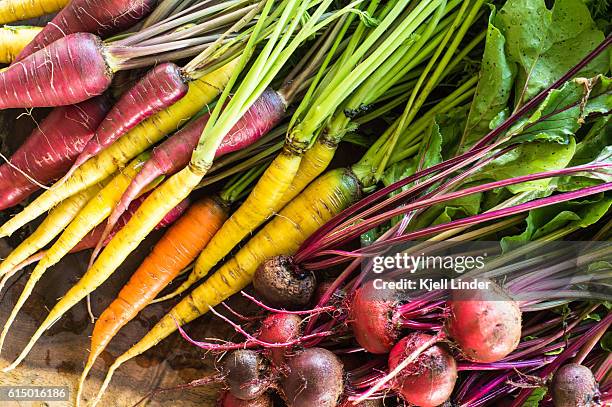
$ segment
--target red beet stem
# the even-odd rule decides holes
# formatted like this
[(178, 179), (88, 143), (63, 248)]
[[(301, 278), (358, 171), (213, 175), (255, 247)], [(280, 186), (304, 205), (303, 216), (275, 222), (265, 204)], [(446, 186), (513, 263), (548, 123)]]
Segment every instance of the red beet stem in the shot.
[(32, 132), (23, 144), (12, 156), (9, 161), (0, 167), (0, 211), (21, 202), (43, 185), (61, 177), (70, 166), (94, 133), (109, 107), (108, 100), (104, 97), (98, 97), (79, 104), (54, 109)]
[(564, 83), (575, 75), (591, 61), (604, 51), (612, 42), (612, 35), (610, 35), (576, 65), (568, 70), (564, 75), (537, 95), (515, 112), (496, 128), (491, 131), (465, 153), (423, 170), (383, 188), (358, 202), (338, 214), (302, 243), (297, 253), (304, 252), (342, 223), (362, 209), (370, 207), (375, 203), (385, 198), (392, 192), (399, 189), (432, 173), (446, 169), (456, 164), (461, 167), (472, 161), (474, 156), (480, 156), (492, 148), (491, 142), (496, 139), (518, 119), (535, 107), (546, 98), (551, 91), (558, 88)]
[(149, 13), (154, 7), (157, 2), (156, 0), (73, 0), (57, 14), (55, 18), (35, 37), (33, 41), (20, 52), (15, 61), (20, 61), (35, 52), (68, 35), (79, 32), (96, 34), (103, 37), (119, 32), (130, 27)]

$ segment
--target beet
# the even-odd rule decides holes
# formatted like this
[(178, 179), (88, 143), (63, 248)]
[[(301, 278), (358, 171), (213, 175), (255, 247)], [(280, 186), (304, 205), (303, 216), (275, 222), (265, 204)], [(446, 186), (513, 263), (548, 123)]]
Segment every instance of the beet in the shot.
[(340, 407), (382, 407), (384, 406), (383, 401), (383, 399), (373, 399), (369, 400), (366, 400), (357, 404), (355, 404), (349, 401), (346, 401), (341, 404)]
[(558, 369), (553, 378), (552, 383), (551, 393), (555, 407), (587, 407), (597, 405), (599, 394), (597, 382), (591, 370), (585, 366), (574, 363), (569, 363)]
[(322, 348), (309, 348), (288, 360), (287, 364), (288, 374), (281, 382), (282, 395), (289, 407), (335, 407), (338, 403), (344, 388), (344, 370), (341, 361), (331, 352)]
[[(397, 391), (405, 401), (420, 407), (432, 407), (441, 405), (449, 398), (454, 388), (457, 377), (457, 364), (452, 355), (440, 343), (430, 347), (420, 354), (416, 360), (406, 366), (391, 382), (393, 389)], [(394, 346), (389, 355), (389, 370), (392, 371), (419, 347), (433, 338), (431, 335), (415, 332), (404, 337)]]
[(267, 303), (271, 305), (288, 309), (298, 308), (308, 305), (310, 302), (316, 287), (316, 281), (312, 272), (303, 269), (296, 264), (290, 256), (276, 256), (263, 262), (254, 274), (253, 284), (257, 292)]
[(490, 289), (476, 290), (454, 290), (451, 294), (451, 299), (448, 304), (450, 308), (450, 315), (447, 321), (447, 330), (450, 336), (456, 341), (466, 358), (478, 362), (487, 363), (499, 361), (516, 349), (520, 340), (522, 327), (521, 322), (521, 311), (516, 301), (512, 300), (496, 283), (490, 282)]
[[(327, 291), (335, 282), (334, 280), (327, 280), (317, 284), (313, 297), (312, 304), (316, 306), (320, 301)], [(345, 297), (345, 293), (343, 289), (339, 287), (333, 294), (330, 299), (330, 303), (334, 304), (340, 302)]]
[(270, 396), (266, 393), (264, 393), (255, 399), (251, 400), (243, 400), (239, 399), (234, 396), (229, 392), (228, 392), (223, 395), (220, 403), (220, 407), (273, 407), (273, 402)]
[(268, 387), (268, 367), (264, 359), (256, 352), (252, 350), (235, 350), (225, 359), (223, 369), (230, 393), (237, 398), (243, 400), (252, 400), (258, 397), (264, 393)]
[(400, 333), (399, 329), (393, 322), (393, 314), (400, 302), (397, 290), (385, 290), (375, 289), (373, 281), (368, 281), (361, 286), (355, 293), (351, 303), (350, 316), (351, 326), (356, 339), (361, 346), (371, 353), (378, 354), (384, 354), (389, 352), (397, 341)]
[[(301, 324), (302, 320), (298, 315), (285, 313), (272, 314), (264, 319), (258, 339), (270, 343), (285, 343), (297, 339), (301, 333)], [(284, 364), (287, 348), (270, 348), (270, 355), (271, 359), (275, 366), (280, 366)]]

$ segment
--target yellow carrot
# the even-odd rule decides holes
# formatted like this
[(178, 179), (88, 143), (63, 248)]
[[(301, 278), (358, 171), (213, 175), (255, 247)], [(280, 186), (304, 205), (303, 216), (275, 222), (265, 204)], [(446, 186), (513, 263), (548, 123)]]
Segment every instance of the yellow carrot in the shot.
[(295, 155), (283, 152), (273, 161), (246, 200), (224, 224), (220, 230), (215, 234), (198, 258), (194, 270), (180, 287), (167, 296), (158, 300), (162, 301), (180, 294), (205, 275), (236, 245), (251, 231), (261, 224), (272, 214), (278, 210), (276, 203), (281, 199), (289, 187), (300, 165), (300, 157)]
[(11, 235), (16, 230), (42, 214), (66, 198), (109, 176), (135, 156), (163, 138), (167, 134), (176, 130), (208, 103), (212, 102), (228, 81), (236, 62), (232, 61), (210, 74), (190, 83), (188, 94), (172, 106), (144, 121), (99, 154), (88, 161), (78, 168), (71, 177), (47, 190), (23, 210), (0, 227), (0, 237)]
[[(0, 29), (0, 63), (11, 63), (24, 47), (29, 44), (32, 40), (42, 29), (42, 27), (26, 26), (5, 26)], [(1, 7), (4, 2), (0, 2), (0, 9)]]
[[(119, 230), (90, 268), (76, 284), (60, 299), (34, 334), (22, 352), (14, 362), (2, 371), (8, 371), (14, 369), (25, 357), (43, 333), (68, 310), (79, 302), (106, 280), (138, 245), (169, 211), (178, 204), (173, 199), (182, 195), (178, 202), (182, 201), (201, 180), (202, 175), (193, 172), (188, 167), (170, 178), (148, 196), (125, 226)], [(148, 230), (144, 234), (142, 230)]]
[(313, 146), (306, 151), (300, 163), (299, 169), (290, 186), (277, 204), (274, 210), (278, 211), (297, 196), (301, 192), (326, 169), (334, 156), (338, 144), (327, 142), (322, 134), (315, 142)]
[(38, 17), (56, 12), (60, 10), (69, 3), (69, 0), (2, 0), (0, 3), (0, 24), (4, 24), (27, 19)]
[(306, 151), (302, 158), (292, 154), (281, 154), (271, 165), (276, 169), (273, 173), (271, 168), (265, 172), (261, 179), (246, 200), (215, 235), (199, 256), (194, 267), (187, 280), (171, 293), (158, 299), (156, 302), (164, 301), (182, 293), (199, 280), (208, 274), (212, 268), (252, 231), (272, 215), (276, 213), (300, 193), (327, 168), (336, 151), (337, 143), (319, 142), (320, 137), (311, 148)]
[(105, 219), (110, 213), (131, 181), (149, 157), (150, 153), (143, 153), (129, 164), (124, 170), (120, 172), (97, 194), (92, 198), (65, 230), (55, 243), (46, 252), (33, 271), (3, 328), (0, 338), (0, 350), (11, 326), (22, 307), (31, 294), (36, 284), (48, 269), (57, 263), (91, 231)]
[(293, 200), (243, 247), (238, 253), (215, 273), (180, 302), (150, 330), (148, 334), (113, 363), (93, 404), (98, 402), (109, 383), (115, 370), (126, 361), (148, 350), (177, 329), (176, 323), (183, 325), (208, 312), (209, 308), (220, 303), (249, 284), (258, 266), (267, 258), (277, 255), (294, 253), (302, 242), (335, 215), (358, 199), (360, 195), (360, 183), (351, 172), (345, 169), (336, 169), (328, 172), (320, 177)]
[[(319, 98), (315, 98), (304, 117), (299, 117), (298, 122), (287, 135), (285, 146), (286, 154), (281, 155), (274, 161), (280, 168), (291, 161), (293, 170), (299, 164), (299, 170), (283, 172), (275, 177), (278, 183), (277, 194), (266, 195), (263, 206), (261, 198), (250, 196), (223, 226), (200, 255), (192, 272), (187, 280), (172, 293), (160, 299), (159, 301), (171, 298), (185, 291), (194, 283), (203, 277), (244, 238), (269, 217), (282, 208), (328, 166), (342, 137), (346, 133), (350, 120), (341, 108), (341, 113), (331, 116), (343, 100), (337, 96), (343, 93), (334, 91), (334, 87), (327, 82)], [(362, 105), (366, 93), (374, 89), (365, 78), (372, 78), (372, 82), (379, 80), (377, 73), (396, 69), (395, 65), (398, 60), (392, 57), (375, 59), (372, 54), (360, 63), (356, 51), (349, 56), (355, 65), (350, 64), (341, 58), (339, 62), (341, 70), (345, 70), (347, 77), (339, 74), (333, 79), (340, 88), (355, 79), (353, 90), (363, 82), (363, 88), (358, 88), (361, 96), (356, 104), (351, 98), (347, 103), (354, 104), (356, 108)], [(401, 24), (413, 25), (402, 34), (411, 33), (424, 21), (424, 17), (438, 9), (438, 18), (445, 9), (445, 3), (425, 2), (413, 10), (414, 18), (406, 18)], [(400, 31), (389, 30), (385, 43), (389, 42), (389, 51), (398, 44), (389, 35), (394, 35)], [(273, 186), (264, 180), (272, 178), (265, 172), (260, 181), (264, 190), (273, 190)], [(392, 63), (383, 65), (380, 71), (373, 69), (387, 59)], [(418, 7), (427, 7), (428, 11), (422, 15), (417, 12)], [(319, 133), (321, 134), (310, 149), (311, 141)], [(406, 64), (413, 58), (399, 58)], [(418, 49), (414, 47), (414, 53), (408, 52), (407, 56), (414, 56)], [(319, 127), (325, 124), (325, 131), (318, 132)], [(362, 74), (367, 70), (373, 72), (371, 76)], [(365, 48), (359, 47), (359, 53), (366, 52)], [(361, 72), (352, 76), (349, 72), (354, 68), (353, 72)], [(252, 194), (260, 187), (258, 183)], [(376, 101), (375, 97), (367, 103)], [(358, 41), (358, 36), (351, 39)], [(349, 97), (350, 91), (344, 95)]]
[(102, 188), (102, 184), (98, 183), (72, 196), (63, 201), (51, 210), (49, 214), (36, 230), (9, 254), (5, 260), (0, 265), (0, 276), (4, 275), (30, 256), (48, 244), (54, 238), (61, 233), (64, 229), (95, 194)]
[(122, 288), (117, 297), (100, 316), (96, 322), (91, 337), (90, 353), (78, 384), (76, 396), (76, 405), (80, 405), (81, 393), (87, 376), (96, 360), (119, 330), (132, 319), (168, 284), (186, 267), (190, 264), (222, 224), (227, 218), (229, 209), (228, 202), (217, 197), (203, 199), (192, 205), (189, 209), (164, 235), (158, 242), (148, 256), (134, 273), (127, 284)]

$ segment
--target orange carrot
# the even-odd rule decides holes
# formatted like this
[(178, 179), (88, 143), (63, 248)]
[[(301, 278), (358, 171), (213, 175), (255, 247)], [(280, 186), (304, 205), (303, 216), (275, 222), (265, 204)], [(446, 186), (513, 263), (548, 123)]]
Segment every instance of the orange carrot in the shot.
[(118, 296), (100, 316), (93, 329), (89, 358), (82, 374), (77, 395), (79, 401), (84, 380), (95, 361), (118, 331), (133, 318), (151, 301), (184, 269), (193, 261), (228, 217), (229, 202), (217, 197), (203, 199), (192, 205), (186, 213), (167, 231), (120, 292)]

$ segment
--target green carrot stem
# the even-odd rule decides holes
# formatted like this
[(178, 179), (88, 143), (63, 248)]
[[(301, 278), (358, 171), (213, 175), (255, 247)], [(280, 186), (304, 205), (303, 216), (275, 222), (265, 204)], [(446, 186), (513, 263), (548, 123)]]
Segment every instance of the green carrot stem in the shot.
[(343, 36), (339, 36), (340, 32), (345, 30), (347, 16), (342, 16), (334, 26), (329, 28), (327, 33), (316, 42), (312, 48), (313, 54), (308, 53), (310, 61), (305, 67), (301, 67), (299, 74), (296, 76), (295, 72), (291, 72), (285, 80), (285, 85), (279, 90), (279, 94), (282, 94), (287, 104), (291, 104), (301, 86), (316, 69), (318, 72), (316, 76), (318, 77), (322, 71), (326, 69), (327, 65), (334, 55)]
[[(301, 5), (298, 0), (290, 1), (280, 17), (275, 29), (257, 58), (245, 76), (239, 88), (223, 110), (223, 114), (219, 116), (221, 105), (217, 106), (206, 126), (197, 148), (192, 156), (191, 167), (204, 172), (211, 166), (214, 157), (214, 153), (224, 136), (268, 85), (295, 51), (300, 44), (313, 34), (343, 15), (354, 10), (355, 5), (360, 1), (352, 3), (319, 22), (322, 15), (330, 5), (333, 0), (322, 0), (311, 17), (295, 35), (293, 34), (302, 17), (310, 6), (305, 0)], [(233, 85), (234, 80), (224, 91), (220, 99), (222, 101), (227, 98), (227, 94)]]
[[(325, 89), (327, 89), (338, 76), (338, 70), (343, 67), (346, 67), (350, 58), (363, 41), (363, 37), (369, 32), (368, 28), (365, 22), (361, 21), (355, 29), (350, 37), (347, 45), (338, 60), (321, 81), (320, 85), (313, 91), (313, 99), (318, 100), (321, 92)], [(373, 16), (379, 5), (379, 0), (371, 0), (365, 12)], [(392, 8), (395, 2), (389, 1), (386, 6), (378, 17), (379, 18), (383, 18)], [(307, 112), (310, 107), (310, 100), (309, 103), (303, 102), (297, 110)], [(352, 19), (346, 23), (351, 23)], [(302, 120), (301, 116), (298, 117)]]
[(235, 166), (231, 167), (224, 171), (205, 176), (195, 189), (197, 189), (205, 187), (245, 170), (253, 167), (263, 162), (266, 163), (270, 163), (276, 153), (281, 150), (283, 144), (282, 140), (271, 146), (267, 149)]
[(184, 2), (186, 0), (162, 0), (153, 11), (143, 22), (142, 27), (145, 28), (149, 27), (165, 19), (176, 9), (179, 4)]
[(341, 82), (327, 87), (321, 96), (321, 103), (316, 103), (317, 109), (311, 109), (304, 119), (288, 137), (291, 142), (299, 145), (309, 141), (310, 137), (322, 123), (355, 88), (369, 76), (377, 68), (399, 47), (406, 41), (431, 13), (435, 11), (442, 1), (421, 2), (415, 6), (408, 18), (404, 18), (395, 30), (386, 33), (386, 39), (362, 62), (351, 71), (349, 66), (361, 59), (365, 53), (400, 14), (405, 4), (404, 0), (400, 0), (398, 4), (365, 40), (349, 60), (348, 69), (342, 68), (338, 72), (336, 82)]
[(143, 46), (164, 43), (179, 40), (185, 38), (189, 38), (212, 32), (235, 22), (236, 21), (241, 21), (245, 16), (250, 14), (253, 10), (257, 10), (258, 6), (259, 5), (255, 4), (224, 13), (219, 16), (198, 24), (194, 24), (181, 30), (176, 30), (170, 33), (159, 36), (139, 43), (138, 46)]
[(364, 190), (368, 190), (376, 185), (379, 179), (377, 175), (381, 166), (386, 166), (387, 162), (386, 158), (393, 150), (389, 149), (389, 145), (394, 144), (394, 136), (396, 128), (400, 122), (397, 119), (392, 125), (388, 127), (381, 137), (379, 137), (363, 156), (359, 162), (351, 166), (351, 170), (361, 182)]
[(357, 117), (352, 120), (354, 124), (361, 125), (367, 123), (379, 117), (383, 116), (397, 107), (405, 103), (408, 97), (409, 93), (414, 87), (416, 83), (416, 79), (413, 79), (394, 87), (382, 97), (375, 102), (379, 104), (388, 100), (388, 102), (380, 105), (364, 114)]
[(134, 34), (123, 40), (115, 42), (114, 45), (121, 46), (133, 46), (151, 38), (155, 37), (182, 26), (216, 14), (225, 10), (244, 4), (248, 4), (248, 0), (229, 0), (224, 2), (209, 6), (202, 10), (184, 15), (171, 16), (167, 19), (139, 32)]
[[(129, 60), (120, 62), (115, 65), (118, 70), (127, 70), (148, 67), (164, 62), (170, 61), (174, 61), (187, 58), (192, 57), (207, 49), (215, 43), (206, 42), (200, 45), (190, 46), (186, 48), (182, 48), (177, 50), (149, 56), (134, 58), (130, 58)], [(206, 73), (209, 73), (223, 66), (233, 58), (228, 58), (211, 69)], [(192, 79), (197, 79), (188, 75), (186, 75)], [(224, 41), (228, 41), (231, 39), (227, 39)], [(237, 53), (234, 58), (238, 56)]]
[[(304, 25), (304, 29), (300, 30), (289, 46), (278, 53), (279, 58), (275, 58), (273, 65), (264, 78), (263, 83), (268, 83), (272, 81), (274, 77), (295, 51), (299, 45), (309, 37), (345, 14), (359, 12), (356, 8), (363, 0), (356, 0), (348, 5), (325, 18), (321, 19), (323, 13), (329, 6), (332, 2), (323, 1), (318, 9), (313, 14), (309, 21)], [(260, 83), (256, 92), (261, 92), (266, 88)]]
[[(325, 80), (324, 74), (328, 67), (334, 55), (340, 46), (345, 36), (355, 17), (355, 14), (350, 14), (345, 20), (338, 34), (334, 43), (331, 47), (325, 59), (321, 65), (317, 73), (311, 82), (307, 91), (291, 118), (289, 126), (290, 128), (294, 126), (296, 122), (301, 119), (303, 112), (308, 109), (317, 89), (321, 82)], [(351, 39), (345, 48), (343, 55), (351, 45), (352, 37)], [(358, 26), (357, 31), (363, 24), (363, 23)], [(371, 12), (370, 9), (367, 10)]]
[[(444, 39), (439, 46), (434, 56), (429, 62), (422, 75), (415, 87), (407, 104), (403, 114), (400, 116), (398, 124), (394, 130), (393, 139), (386, 147), (388, 151), (383, 157), (383, 162), (378, 166), (375, 178), (380, 179), (389, 158), (401, 133), (406, 126), (410, 125), (418, 112), (431, 92), (439, 82), (447, 66), (468, 29), (476, 18), (484, 1), (485, 0), (476, 0), (466, 18), (463, 17), (468, 8), (468, 2), (464, 3), (459, 12), (456, 19)], [(454, 33), (455, 29), (458, 25), (459, 29), (439, 62), (437, 61), (444, 48)], [(422, 83), (427, 77), (430, 77), (421, 92), (420, 89)], [(430, 76), (429, 72), (434, 65), (437, 64), (436, 68)], [(462, 24), (458, 24), (462, 20)]]
[(122, 61), (155, 54), (161, 54), (172, 51), (189, 48), (205, 44), (212, 44), (220, 36), (217, 34), (192, 38), (147, 46), (129, 46), (131, 47), (115, 46), (112, 45), (107, 47), (108, 52), (112, 55), (114, 59), (120, 59), (114, 66), (121, 67), (122, 65)]
[[(446, 112), (468, 100), (473, 96), (478, 77), (474, 76), (438, 103), (409, 127), (398, 130), (398, 126), (402, 124), (401, 117), (397, 119), (371, 147), (360, 161), (353, 166), (352, 170), (362, 182), (366, 182), (366, 188), (374, 185), (379, 181), (385, 167), (414, 155), (419, 151), (419, 142), (423, 133), (431, 123), (434, 117), (438, 114)], [(400, 138), (401, 142), (397, 143)]]
[[(401, 137), (403, 148), (411, 147), (411, 145), (406, 145), (406, 142), (412, 142), (426, 129), (430, 121), (438, 114), (449, 111), (450, 109), (459, 105), (472, 96), (475, 90), (474, 86), (479, 78), (475, 76), (467, 81), (445, 98), (416, 122), (410, 126), (410, 130), (409, 134)], [(387, 93), (400, 96), (390, 102), (363, 116), (359, 117), (353, 121), (357, 124), (362, 124), (382, 115), (403, 103), (408, 97), (410, 93), (408, 91), (414, 88), (416, 81), (411, 81), (397, 86), (397, 90), (393, 90)], [(335, 143), (339, 142), (346, 130), (348, 123), (344, 114), (336, 114), (332, 120), (328, 130), (324, 135), (329, 142)], [(453, 62), (447, 65), (442, 74), (439, 76), (437, 86), (441, 80), (454, 71), (457, 66), (467, 55), (484, 37), (481, 33), (469, 43), (466, 48), (455, 58)], [(413, 148), (402, 152), (402, 148), (393, 149), (392, 158), (392, 163), (413, 155), (415, 152)], [(415, 72), (411, 77), (422, 75), (422, 72)]]
[[(446, 113), (458, 106), (471, 99), (475, 92), (478, 81), (478, 76), (473, 76), (450, 94), (438, 102), (418, 119), (409, 126), (404, 127), (401, 131), (409, 134), (418, 135), (426, 130), (437, 115)], [(411, 136), (402, 136), (402, 142), (400, 145), (400, 150), (404, 140), (409, 140)]]
[[(427, 55), (423, 50), (426, 45), (431, 42), (431, 37), (444, 25), (440, 23), (444, 15), (453, 9), (445, 1), (440, 3), (439, 7), (427, 23), (419, 27), (413, 37), (407, 40), (413, 43), (409, 46), (405, 46), (403, 52), (396, 52), (389, 58), (356, 90), (347, 103), (347, 108), (354, 109), (363, 104), (366, 105), (372, 103), (394, 83), (390, 78), (396, 78), (396, 81), (400, 78), (404, 77), (407, 72), (418, 64), (417, 56), (423, 58)], [(452, 3), (460, 3), (456, 0)]]
[[(215, 133), (210, 129), (217, 128), (215, 125), (219, 118), (225, 102), (228, 98), (231, 90), (239, 76), (254, 52), (256, 43), (265, 24), (266, 18), (269, 14), (275, 0), (266, 0), (259, 20), (253, 29), (253, 33), (249, 38), (235, 70), (230, 78), (209, 118), (195, 152), (192, 156), (191, 164), (194, 169), (205, 174), (212, 164), (212, 160), (217, 147), (221, 139), (231, 128), (243, 113), (236, 113), (233, 123), (229, 126), (226, 125), (221, 136), (215, 134), (215, 139), (211, 140), (214, 136), (203, 137), (209, 133)], [(287, 11), (291, 11), (291, 0), (282, 2), (279, 7), (283, 7), (283, 13), (281, 17), (285, 15)], [(237, 104), (236, 98), (232, 98), (229, 102), (226, 110), (234, 112), (231, 108)], [(278, 24), (284, 24), (283, 18), (281, 18)], [(275, 41), (274, 37), (269, 40), (268, 44)], [(211, 153), (207, 147), (215, 148)]]
[(230, 35), (239, 31), (252, 21), (261, 11), (265, 4), (265, 0), (261, 0), (260, 2), (226, 31), (212, 44), (185, 66), (183, 71), (187, 74), (195, 78), (201, 77), (197, 71), (209, 59), (212, 54), (221, 48), (225, 41)]
[(217, 159), (214, 163), (209, 172), (212, 173), (230, 165), (248, 158), (260, 153), (262, 151), (267, 149), (271, 144), (275, 144), (282, 139), (287, 129), (287, 125), (284, 124), (276, 127), (254, 143), (249, 146)]
[(267, 167), (267, 163), (262, 165), (254, 166), (242, 174), (239, 174), (230, 180), (224, 188), (219, 194), (220, 198), (224, 201), (230, 203), (236, 202), (244, 193), (248, 191), (253, 182), (260, 176)]
[[(449, 30), (445, 34), (443, 39), (430, 59), (411, 93), (410, 97), (406, 105), (404, 112), (400, 118), (400, 125), (396, 128), (401, 132), (405, 126), (411, 122), (414, 116), (429, 95), (430, 92), (434, 87), (445, 66), (440, 63), (432, 75), (429, 73), (438, 62), (438, 59), (455, 33), (455, 31), (460, 25), (468, 8), (470, 2), (466, 1), (462, 5), (453, 22)], [(430, 78), (423, 91), (420, 90), (427, 78)], [(450, 59), (451, 53), (447, 52), (448, 59)], [(435, 75), (439, 72), (438, 76)]]
[[(391, 101), (373, 110), (366, 114), (360, 116), (352, 121), (360, 125), (368, 122), (387, 113), (406, 101), (410, 93), (416, 83), (413, 79), (418, 78), (424, 70), (413, 70), (404, 76), (405, 81), (395, 85), (386, 91), (376, 99), (377, 103), (383, 102), (387, 100), (392, 99)], [(486, 33), (487, 32), (483, 31), (467, 44), (451, 63), (448, 64), (438, 83), (456, 70), (458, 66), (463, 60), (478, 44), (484, 40)], [(425, 56), (425, 52), (421, 52), (415, 59), (418, 63), (423, 62), (421, 58)], [(394, 83), (393, 78), (387, 82)], [(438, 37), (441, 41), (441, 36)]]
[(355, 110), (363, 106), (369, 105), (376, 101), (378, 97), (391, 87), (395, 82), (387, 78), (392, 77), (401, 78), (395, 74), (399, 71), (404, 71), (404, 75), (409, 71), (402, 69), (412, 63), (433, 34), (443, 15), (448, 9), (446, 2), (442, 2), (437, 11), (427, 24), (418, 28), (414, 36), (408, 39), (409, 44), (397, 50), (357, 89), (343, 107), (342, 112), (338, 113), (333, 117), (326, 133), (326, 139), (332, 142), (338, 142), (346, 132), (347, 127), (351, 119), (345, 112)]

